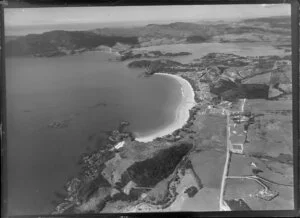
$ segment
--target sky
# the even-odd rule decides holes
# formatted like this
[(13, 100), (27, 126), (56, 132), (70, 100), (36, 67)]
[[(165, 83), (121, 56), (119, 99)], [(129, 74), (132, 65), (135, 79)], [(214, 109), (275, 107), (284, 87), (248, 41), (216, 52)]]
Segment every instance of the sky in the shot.
[(266, 17), (271, 16), (290, 15), (290, 4), (268, 4), (257, 4), (255, 5), (197, 5), (175, 6), (136, 6), (92, 7), (68, 7), (34, 8), (5, 8), (5, 23), (6, 29), (12, 29), (16, 27), (22, 27), (56, 25), (60, 25), (91, 24), (96, 23), (100, 24), (111, 23), (145, 23), (185, 21), (218, 20), (241, 19), (245, 18)]

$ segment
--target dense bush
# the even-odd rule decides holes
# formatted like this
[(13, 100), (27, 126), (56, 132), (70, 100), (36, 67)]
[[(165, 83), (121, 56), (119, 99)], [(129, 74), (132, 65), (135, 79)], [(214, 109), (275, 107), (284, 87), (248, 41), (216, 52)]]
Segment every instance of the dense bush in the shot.
[(49, 54), (60, 52), (60, 48), (71, 50), (78, 49), (91, 49), (101, 45), (110, 46), (114, 46), (117, 42), (131, 45), (138, 44), (138, 37), (109, 36), (105, 36), (99, 35), (95, 33), (86, 31), (60, 31), (52, 31), (41, 34), (30, 34), (25, 36), (19, 37), (6, 43), (6, 54), (9, 56), (36, 55), (37, 54), (42, 55), (49, 56)]
[(183, 144), (159, 151), (159, 153), (152, 158), (139, 162), (137, 162), (128, 168), (127, 172), (128, 172), (129, 176), (138, 186), (147, 187), (151, 187), (155, 185), (160, 181), (165, 178), (166, 178), (171, 174), (182, 159), (184, 155), (188, 153), (188, 151), (192, 148), (192, 144)]

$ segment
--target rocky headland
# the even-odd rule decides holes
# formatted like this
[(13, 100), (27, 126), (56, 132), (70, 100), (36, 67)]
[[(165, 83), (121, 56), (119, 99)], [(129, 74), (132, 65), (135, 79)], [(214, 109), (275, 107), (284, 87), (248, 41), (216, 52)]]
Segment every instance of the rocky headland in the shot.
[(123, 52), (121, 54), (120, 60), (123, 61), (131, 59), (151, 58), (153, 58), (168, 57), (166, 58), (173, 57), (184, 56), (191, 55), (191, 53), (189, 52), (173, 52), (175, 53), (170, 52), (152, 51), (134, 51), (131, 50)]

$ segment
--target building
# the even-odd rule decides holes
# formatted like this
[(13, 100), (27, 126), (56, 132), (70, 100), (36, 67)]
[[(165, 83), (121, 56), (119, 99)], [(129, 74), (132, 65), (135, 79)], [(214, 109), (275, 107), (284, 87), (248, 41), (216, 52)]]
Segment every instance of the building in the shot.
[(274, 190), (268, 189), (263, 189), (261, 190), (260, 190), (256, 193), (256, 197), (260, 198), (264, 200), (269, 201), (273, 199), (279, 195), (279, 192), (278, 192)]
[(229, 138), (232, 144), (244, 144), (244, 143), (246, 139), (246, 135), (244, 131), (244, 125), (235, 125), (230, 127), (230, 138)]
[(243, 154), (243, 144), (232, 144), (231, 147), (231, 151), (234, 153)]

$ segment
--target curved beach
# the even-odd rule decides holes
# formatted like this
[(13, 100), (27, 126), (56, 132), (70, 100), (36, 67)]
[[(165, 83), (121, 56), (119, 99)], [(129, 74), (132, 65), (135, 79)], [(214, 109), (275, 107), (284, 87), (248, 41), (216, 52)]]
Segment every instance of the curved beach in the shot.
[(175, 117), (172, 123), (169, 125), (158, 130), (156, 130), (158, 131), (146, 136), (140, 136), (142, 137), (137, 136), (135, 140), (141, 142), (149, 142), (159, 137), (162, 137), (172, 133), (176, 130), (177, 130), (183, 127), (187, 122), (189, 118), (190, 114), (189, 115), (189, 110), (194, 107), (196, 103), (194, 97), (195, 96), (193, 88), (190, 83), (186, 80), (179, 76), (170, 74), (162, 73), (157, 73), (154, 75), (157, 75), (171, 77), (179, 82), (181, 86), (182, 99), (175, 112)]

